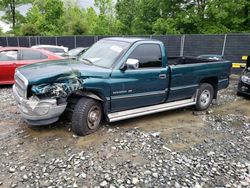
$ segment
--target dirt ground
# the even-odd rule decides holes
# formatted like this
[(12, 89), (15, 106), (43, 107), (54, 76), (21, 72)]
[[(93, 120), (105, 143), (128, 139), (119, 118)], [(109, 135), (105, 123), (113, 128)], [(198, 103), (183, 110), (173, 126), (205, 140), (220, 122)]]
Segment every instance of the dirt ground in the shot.
[[(182, 175), (177, 172), (174, 179), (170, 179), (160, 184), (153, 180), (157, 176), (153, 174), (151, 178), (147, 178), (148, 176), (138, 174), (135, 178), (121, 174), (121, 178), (117, 175), (110, 175), (114, 180), (110, 180), (102, 176), (102, 171), (97, 170), (84, 172), (87, 176), (86, 180), (80, 180), (80, 176), (72, 175), (73, 172), (82, 174), (74, 169), (67, 176), (72, 180), (63, 181), (46, 179), (46, 174), (42, 171), (36, 173), (36, 169), (42, 169), (44, 164), (48, 161), (59, 158), (65, 161), (68, 156), (65, 152), (72, 151), (75, 153), (83, 151), (87, 152), (89, 156), (96, 156), (92, 160), (106, 158), (106, 160), (98, 163), (101, 167), (109, 169), (110, 163), (117, 165), (125, 161), (129, 161), (147, 170), (147, 164), (151, 164), (152, 160), (139, 151), (134, 149), (141, 143), (139, 136), (137, 140), (129, 140), (131, 135), (138, 134), (142, 134), (151, 135), (152, 139), (149, 145), (155, 142), (161, 141), (168, 151), (175, 156), (175, 154), (195, 155), (196, 150), (202, 145), (202, 148), (210, 147), (210, 145), (218, 145), (225, 143), (229, 140), (239, 140), (239, 134), (243, 134), (245, 141), (240, 144), (244, 149), (242, 156), (243, 164), (249, 164), (249, 147), (250, 136), (249, 132), (250, 116), (250, 99), (236, 96), (236, 91), (238, 76), (232, 75), (229, 87), (219, 93), (218, 99), (207, 111), (201, 112), (197, 112), (190, 108), (179, 109), (132, 119), (105, 125), (95, 133), (84, 137), (78, 137), (72, 133), (69, 122), (62, 120), (50, 126), (31, 128), (21, 118), (15, 102), (14, 102), (10, 86), (5, 86), (0, 88), (1, 101), (0, 106), (0, 187), (83, 187), (112, 187), (134, 187), (164, 187), (164, 185), (171, 187), (203, 187), (218, 186), (225, 187), (250, 186), (249, 168), (242, 180), (234, 175), (233, 182), (229, 181), (231, 178), (222, 173), (222, 177), (226, 180), (219, 184), (215, 174), (207, 181), (201, 178), (199, 180), (192, 180), (190, 184), (184, 180)], [(125, 147), (127, 145), (130, 150), (113, 148)], [(230, 157), (229, 161), (237, 162), (236, 158)], [(157, 178), (161, 177), (161, 171), (155, 170), (159, 175)], [(126, 134), (124, 141), (119, 139)], [(126, 178), (123, 182), (116, 179), (123, 179)], [(54, 169), (49, 175), (53, 176)], [(165, 153), (163, 159), (167, 159)], [(157, 156), (151, 158), (157, 160)], [(59, 168), (56, 164), (54, 168)], [(118, 174), (123, 170), (118, 170)], [(55, 177), (59, 177), (58, 173)], [(41, 166), (36, 168), (36, 165)]]

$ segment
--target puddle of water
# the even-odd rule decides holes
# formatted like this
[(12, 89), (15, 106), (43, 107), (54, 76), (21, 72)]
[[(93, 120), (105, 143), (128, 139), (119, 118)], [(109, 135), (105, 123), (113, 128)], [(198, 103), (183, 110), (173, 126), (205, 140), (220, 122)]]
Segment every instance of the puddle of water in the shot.
[(89, 135), (87, 135), (83, 137), (78, 137), (77, 141), (76, 141), (75, 145), (80, 148), (88, 146), (98, 145), (108, 141), (110, 138), (110, 134), (106, 131), (102, 131), (106, 128), (100, 128), (98, 131)]
[(33, 137), (46, 138), (53, 137), (58, 138), (56, 137), (66, 139), (71, 138), (69, 137), (73, 135), (69, 132), (68, 131), (67, 127), (63, 126), (64, 125), (60, 126), (56, 125), (55, 127), (53, 126), (48, 126), (36, 127), (32, 127), (27, 125), (27, 129), (24, 131), (31, 136), (29, 137), (35, 138)]

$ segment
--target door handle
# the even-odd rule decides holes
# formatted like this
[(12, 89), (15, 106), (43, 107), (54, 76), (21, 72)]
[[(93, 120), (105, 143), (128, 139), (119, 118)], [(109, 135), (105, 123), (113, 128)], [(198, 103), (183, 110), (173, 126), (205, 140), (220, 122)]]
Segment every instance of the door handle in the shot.
[(167, 77), (166, 74), (160, 74), (159, 77), (161, 79), (165, 79)]

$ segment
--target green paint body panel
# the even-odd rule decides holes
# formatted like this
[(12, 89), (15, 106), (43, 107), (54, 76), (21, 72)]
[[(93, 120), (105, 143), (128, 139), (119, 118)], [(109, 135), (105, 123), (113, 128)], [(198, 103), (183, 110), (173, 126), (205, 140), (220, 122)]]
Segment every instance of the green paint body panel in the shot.
[[(40, 63), (32, 64), (18, 69), (21, 74), (27, 78), (30, 87), (42, 84), (53, 84), (58, 82), (62, 83), (66, 80), (71, 78), (73, 76), (80, 80), (83, 85), (81, 86), (82, 90), (90, 91), (96, 94), (102, 99), (107, 109), (104, 110), (108, 113), (120, 111), (158, 104), (190, 98), (195, 94), (201, 81), (211, 79), (217, 81), (217, 90), (228, 87), (229, 82), (229, 78), (231, 67), (231, 61), (218, 61), (206, 63), (185, 64), (175, 65), (168, 65), (167, 51), (162, 42), (156, 40), (144, 39), (111, 38), (102, 40), (116, 40), (130, 42), (131, 44), (122, 57), (120, 57), (110, 69), (83, 63), (82, 61), (68, 60), (51, 61)], [(138, 45), (146, 43), (149, 44), (159, 44), (161, 49), (162, 57), (162, 67), (156, 68), (149, 68), (129, 70), (121, 70), (129, 55)], [(165, 75), (165, 78), (160, 78), (160, 75)]]

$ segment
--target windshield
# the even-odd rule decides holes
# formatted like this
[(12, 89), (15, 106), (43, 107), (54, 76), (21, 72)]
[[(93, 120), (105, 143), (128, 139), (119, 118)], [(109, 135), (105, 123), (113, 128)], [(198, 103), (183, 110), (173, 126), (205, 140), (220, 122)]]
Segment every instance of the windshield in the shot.
[(76, 49), (69, 50), (66, 54), (70, 56), (77, 56), (80, 52), (84, 50), (86, 48), (74, 48)]
[(44, 49), (54, 53), (64, 53), (65, 52), (64, 49), (60, 48), (44, 47), (46, 48), (42, 48)]
[(119, 56), (129, 47), (130, 43), (126, 42), (117, 41), (107, 40), (101, 40), (96, 43), (90, 48), (82, 55), (80, 56), (79, 60), (86, 61), (86, 60), (92, 62), (92, 64), (103, 67), (107, 68), (111, 68), (112, 65)]

